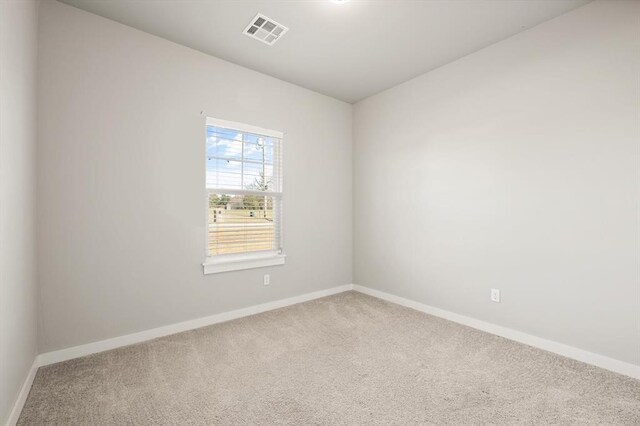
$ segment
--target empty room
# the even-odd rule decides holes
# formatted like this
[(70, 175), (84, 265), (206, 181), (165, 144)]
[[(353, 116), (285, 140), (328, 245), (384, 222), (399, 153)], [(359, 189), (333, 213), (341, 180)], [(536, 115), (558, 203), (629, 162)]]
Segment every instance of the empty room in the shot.
[(0, 425), (640, 425), (640, 0), (0, 0)]

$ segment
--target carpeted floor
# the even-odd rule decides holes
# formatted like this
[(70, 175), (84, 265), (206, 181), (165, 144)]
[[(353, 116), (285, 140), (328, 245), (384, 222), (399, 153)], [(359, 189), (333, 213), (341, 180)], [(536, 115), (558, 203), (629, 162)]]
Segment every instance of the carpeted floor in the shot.
[(640, 425), (640, 381), (616, 374), (357, 293), (346, 293), (41, 368), (38, 372), (18, 425), (370, 425), (374, 424), (393, 425), (429, 424), (436, 425), (549, 425)]

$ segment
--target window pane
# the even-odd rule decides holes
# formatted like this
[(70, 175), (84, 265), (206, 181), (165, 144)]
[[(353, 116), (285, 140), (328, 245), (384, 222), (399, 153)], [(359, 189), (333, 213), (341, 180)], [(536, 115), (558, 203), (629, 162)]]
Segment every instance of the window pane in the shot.
[(206, 182), (207, 188), (213, 189), (218, 188), (260, 191), (279, 191), (274, 173), (274, 166), (276, 147), (280, 140), (275, 138), (210, 126), (207, 126), (207, 169)]
[(273, 190), (273, 166), (269, 164), (264, 165), (255, 163), (248, 163), (244, 163), (244, 176), (243, 181), (245, 190), (266, 191)]
[(266, 137), (250, 134), (245, 134), (244, 159), (258, 162), (273, 163), (273, 151), (274, 141), (271, 137)]
[(208, 126), (207, 129), (207, 156), (210, 157), (241, 160), (242, 156), (243, 134), (236, 131)]
[(242, 189), (242, 164), (240, 161), (226, 160), (209, 157), (207, 158), (206, 181), (206, 188), (217, 188)]
[(208, 256), (274, 250), (280, 249), (276, 236), (279, 231), (279, 222), (277, 218), (280, 199), (270, 196), (220, 194), (209, 194), (208, 225)]

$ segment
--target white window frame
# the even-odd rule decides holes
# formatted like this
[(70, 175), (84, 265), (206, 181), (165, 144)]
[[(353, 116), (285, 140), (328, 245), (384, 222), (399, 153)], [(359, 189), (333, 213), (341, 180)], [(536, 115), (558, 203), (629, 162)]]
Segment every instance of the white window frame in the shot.
[[(263, 251), (252, 253), (228, 254), (216, 256), (208, 256), (209, 222), (209, 194), (223, 192), (244, 193), (255, 195), (256, 191), (219, 188), (212, 189), (207, 187), (205, 182), (205, 261), (202, 263), (204, 274), (210, 274), (271, 266), (284, 265), (286, 257), (283, 250)], [(206, 117), (205, 130), (208, 125), (241, 132), (250, 133), (277, 138), (281, 141), (278, 149), (282, 150), (283, 132), (258, 127), (242, 123)], [(278, 155), (274, 155), (274, 170), (279, 170), (280, 192), (274, 193), (283, 199), (282, 165), (283, 157), (281, 151)], [(282, 212), (280, 212), (279, 234), (280, 247), (283, 247), (282, 228)], [(265, 191), (260, 194), (270, 194)]]

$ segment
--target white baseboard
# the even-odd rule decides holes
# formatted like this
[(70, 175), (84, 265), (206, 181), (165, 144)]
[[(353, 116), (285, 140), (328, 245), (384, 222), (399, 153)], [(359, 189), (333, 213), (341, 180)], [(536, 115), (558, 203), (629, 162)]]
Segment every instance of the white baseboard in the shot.
[(461, 324), (550, 352), (634, 378), (640, 379), (640, 366), (632, 364), (557, 342), (545, 339), (522, 332), (462, 315), (434, 307), (418, 302), (370, 288), (354, 284), (353, 290), (406, 307)]
[(121, 347), (181, 332), (195, 329), (288, 306), (352, 290), (461, 324), (586, 363), (638, 379), (640, 379), (640, 366), (628, 363), (518, 331), (458, 314), (377, 290), (354, 284), (348, 284), (262, 304), (152, 329), (64, 349), (41, 354), (37, 356), (22, 387), (8, 420), (7, 426), (13, 426), (17, 422), (39, 367)]
[(26, 378), (15, 402), (6, 424), (8, 426), (14, 426), (17, 422), (32, 386), (34, 380), (39, 366), (39, 360), (36, 356), (32, 365)]
[(352, 284), (344, 285), (275, 301), (227, 312), (143, 331), (55, 351), (40, 354), (36, 358), (18, 396), (7, 422), (7, 426), (15, 426), (25, 403), (37, 371), (39, 367), (113, 349), (169, 335), (260, 313), (316, 299), (351, 290), (354, 288)]
[(135, 333), (50, 352), (40, 354), (38, 358), (40, 366), (43, 366), (109, 350), (181, 332), (199, 328), (288, 306), (351, 290), (353, 289), (352, 283), (331, 288), (262, 304), (192, 320), (160, 327)]

